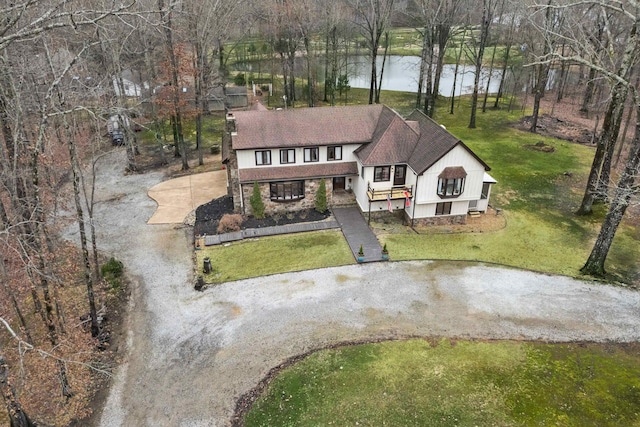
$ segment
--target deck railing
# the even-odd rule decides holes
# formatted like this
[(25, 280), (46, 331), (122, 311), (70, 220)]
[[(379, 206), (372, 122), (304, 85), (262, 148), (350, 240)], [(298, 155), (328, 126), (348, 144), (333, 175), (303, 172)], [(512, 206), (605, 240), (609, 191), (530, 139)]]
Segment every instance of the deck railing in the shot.
[(368, 181), (367, 195), (368, 194), (369, 201), (381, 201), (389, 199), (393, 200), (411, 198), (413, 197), (413, 186), (407, 186), (403, 185), (393, 186), (387, 188), (383, 188), (373, 189)]

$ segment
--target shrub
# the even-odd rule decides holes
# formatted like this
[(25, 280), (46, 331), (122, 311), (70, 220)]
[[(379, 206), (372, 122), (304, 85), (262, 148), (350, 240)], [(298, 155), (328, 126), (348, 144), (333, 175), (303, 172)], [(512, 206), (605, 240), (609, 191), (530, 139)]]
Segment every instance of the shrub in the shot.
[(244, 86), (246, 85), (246, 81), (245, 74), (243, 73), (238, 73), (234, 78), (234, 84), (237, 86)]
[(123, 275), (124, 269), (123, 263), (112, 257), (105, 263), (101, 267), (101, 275), (110, 286), (111, 289), (116, 291), (119, 290), (122, 284), (121, 280)]
[(238, 231), (241, 229), (241, 225), (243, 221), (242, 215), (238, 214), (225, 214), (220, 220), (217, 230), (218, 233), (224, 233)]
[(254, 182), (252, 195), (250, 198), (250, 203), (254, 217), (258, 219), (264, 218), (265, 207), (260, 190), (259, 184), (256, 182)]
[(316, 192), (315, 197), (315, 210), (321, 213), (326, 212), (328, 208), (327, 205), (326, 186), (325, 181), (326, 180), (322, 179)]

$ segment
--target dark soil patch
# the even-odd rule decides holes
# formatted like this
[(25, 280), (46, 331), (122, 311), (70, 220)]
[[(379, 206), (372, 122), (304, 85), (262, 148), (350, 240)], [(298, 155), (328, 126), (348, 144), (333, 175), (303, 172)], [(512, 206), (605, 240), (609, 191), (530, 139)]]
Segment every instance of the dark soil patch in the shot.
[[(538, 134), (581, 144), (591, 144), (594, 139), (592, 129), (587, 129), (582, 125), (566, 120), (553, 117), (547, 114), (539, 115), (536, 129)], [(532, 121), (532, 116), (525, 116), (515, 125), (519, 130), (529, 131)]]
[[(196, 210), (196, 219), (194, 227), (194, 235), (212, 235), (217, 234), (217, 228), (220, 220), (224, 215), (233, 213), (233, 199), (229, 196), (224, 196), (208, 203), (200, 206)], [(294, 211), (283, 214), (277, 214), (260, 219), (250, 216), (243, 217), (242, 229), (257, 228), (261, 228), (270, 226), (294, 224), (299, 223), (321, 221), (329, 217), (331, 212), (320, 213), (313, 209), (305, 209), (307, 210)]]
[(551, 153), (555, 151), (555, 147), (546, 144), (542, 141), (537, 142), (539, 143), (533, 144), (528, 144), (524, 146), (526, 148), (531, 150), (536, 151)]

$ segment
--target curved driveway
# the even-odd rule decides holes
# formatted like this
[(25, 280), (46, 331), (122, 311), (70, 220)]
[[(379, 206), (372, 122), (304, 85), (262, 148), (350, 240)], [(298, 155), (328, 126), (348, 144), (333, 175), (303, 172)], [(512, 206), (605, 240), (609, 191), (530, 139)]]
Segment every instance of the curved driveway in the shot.
[(640, 337), (640, 293), (561, 277), (479, 265), (433, 262), (376, 263), (269, 276), (221, 285), (200, 293), (193, 291), (191, 247), (188, 228), (145, 224), (156, 205), (146, 197), (146, 190), (162, 179), (159, 173), (123, 177), (115, 165), (121, 158), (99, 169), (102, 178), (98, 190), (102, 201), (96, 208), (102, 248), (122, 259), (134, 279), (129, 313), (126, 357), (116, 375), (100, 421), (100, 426), (227, 426), (237, 398), (254, 386), (269, 370), (291, 356), (335, 342), (384, 337), (437, 335), (441, 336), (557, 340), (606, 340), (637, 341)]

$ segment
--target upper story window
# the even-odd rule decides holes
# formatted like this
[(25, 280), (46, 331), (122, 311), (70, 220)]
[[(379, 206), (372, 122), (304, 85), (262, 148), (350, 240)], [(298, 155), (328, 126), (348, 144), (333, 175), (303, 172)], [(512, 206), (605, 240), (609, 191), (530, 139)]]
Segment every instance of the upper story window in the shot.
[(446, 179), (439, 178), (438, 185), (438, 195), (442, 197), (456, 197), (460, 195), (464, 189), (465, 178)]
[(374, 182), (380, 182), (389, 181), (390, 179), (390, 166), (378, 166), (374, 168)]
[(329, 161), (342, 160), (342, 146), (328, 146), (327, 149), (327, 160)]
[(441, 198), (458, 197), (464, 190), (465, 179), (467, 174), (463, 167), (446, 167), (439, 176), (438, 182), (437, 193)]
[(311, 147), (309, 148), (304, 148), (304, 162), (318, 162), (319, 160), (319, 148), (317, 147)]
[(269, 150), (265, 150), (263, 151), (256, 151), (255, 154), (256, 165), (271, 165), (271, 151)]
[(280, 163), (283, 164), (295, 163), (295, 149), (281, 149), (280, 152)]

